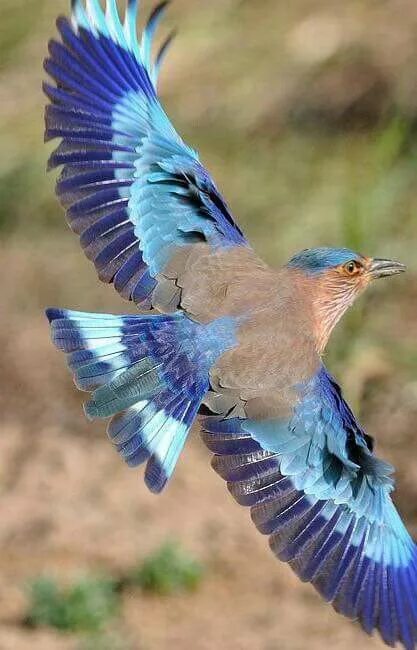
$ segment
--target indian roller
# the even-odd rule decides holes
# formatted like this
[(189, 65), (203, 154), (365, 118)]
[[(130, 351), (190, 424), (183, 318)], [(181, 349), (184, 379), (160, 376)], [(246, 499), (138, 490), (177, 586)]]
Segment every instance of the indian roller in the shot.
[(278, 271), (265, 264), (251, 247), (197, 153), (180, 138), (163, 109), (157, 94), (158, 75), (172, 36), (165, 41), (156, 57), (152, 55), (155, 32), (167, 2), (156, 7), (139, 38), (137, 32), (138, 0), (128, 0), (122, 20), (117, 1), (73, 0), (70, 19), (58, 17), (59, 40), (51, 40), (44, 68), (53, 81), (43, 86), (49, 102), (46, 108), (46, 140), (57, 138), (61, 141), (49, 160), (49, 168), (63, 168), (55, 189), (73, 231), (79, 235), (82, 248), (103, 282), (112, 283), (117, 292), (140, 309), (134, 316), (87, 313), (53, 308), (47, 310), (54, 344), (64, 352), (78, 389), (92, 393), (84, 408), (88, 418), (110, 418), (107, 430), (112, 445), (131, 468), (145, 463), (144, 481), (152, 492), (160, 493), (171, 476), (193, 423), (200, 413), (202, 438), (213, 455), (212, 465), (238, 503), (250, 508), (251, 518), (260, 532), (268, 536), (273, 554), (290, 565), (302, 581), (309, 581), (337, 611), (359, 622), (368, 634), (377, 629), (388, 646), (400, 642), (408, 650), (417, 646), (417, 550), (390, 497), (394, 486), (391, 466), (374, 455), (373, 443), (345, 401), (340, 388), (321, 359), (333, 328), (352, 303), (375, 279), (398, 274), (406, 269), (400, 262), (369, 257), (344, 248), (318, 248), (301, 251)]

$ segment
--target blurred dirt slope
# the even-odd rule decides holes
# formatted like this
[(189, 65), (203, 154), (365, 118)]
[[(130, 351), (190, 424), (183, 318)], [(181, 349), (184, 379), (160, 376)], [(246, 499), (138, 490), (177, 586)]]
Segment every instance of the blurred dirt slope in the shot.
[[(172, 536), (207, 564), (207, 576), (196, 594), (164, 598), (124, 595), (122, 623), (127, 647), (133, 650), (276, 650), (320, 649), (326, 644), (337, 650), (384, 647), (377, 639), (367, 639), (353, 624), (338, 617), (269, 553), (266, 541), (254, 531), (247, 513), (235, 504), (209, 466), (209, 456), (195, 434), (187, 446), (171, 485), (159, 499), (147, 493), (138, 471), (128, 471), (106, 441), (103, 424), (87, 424), (81, 412), (82, 397), (74, 389), (62, 356), (51, 347), (43, 310), (48, 304), (93, 311), (130, 311), (108, 287), (101, 287), (66, 226), (53, 194), (53, 178), (44, 175), (49, 146), (42, 145), (42, 62), (56, 13), (67, 8), (65, 0), (0, 0), (0, 259), (3, 271), (0, 295), (0, 513), (0, 650), (80, 650), (80, 639), (45, 630), (30, 630), (21, 625), (26, 606), (24, 586), (32, 576), (53, 571), (64, 580), (92, 569), (118, 573)], [(370, 254), (396, 256), (411, 267), (407, 277), (381, 284), (357, 307), (338, 333), (329, 350), (329, 364), (345, 384), (349, 396), (370, 433), (377, 437), (378, 453), (398, 467), (398, 505), (417, 536), (417, 289), (416, 150), (414, 134), (417, 99), (415, 84), (417, 6), (411, 1), (354, 0), (342, 6), (326, 0), (290, 2), (271, 0), (176, 0), (166, 26), (180, 25), (180, 33), (161, 79), (164, 102), (175, 124), (204, 159), (258, 250), (272, 263), (279, 264), (294, 250), (317, 244), (350, 245)]]

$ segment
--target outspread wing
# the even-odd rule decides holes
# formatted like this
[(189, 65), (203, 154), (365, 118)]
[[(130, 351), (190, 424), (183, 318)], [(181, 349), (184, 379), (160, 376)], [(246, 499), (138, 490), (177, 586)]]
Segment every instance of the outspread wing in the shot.
[(337, 611), (353, 619), (358, 619), (367, 633), (378, 629), (387, 645), (394, 645), (398, 640), (408, 649), (415, 648), (417, 640), (417, 559), (416, 546), (404, 526), (391, 500), (390, 493), (393, 489), (392, 468), (372, 455), (372, 441), (358, 424), (343, 397), (337, 384), (323, 367), (312, 379), (297, 388), (299, 397), (288, 420), (272, 420), (226, 419), (212, 416), (205, 419), (203, 437), (207, 445), (215, 454), (213, 461), (214, 468), (228, 483), (229, 490), (239, 503), (251, 507), (252, 519), (260, 532), (269, 536), (271, 548), (277, 557), (289, 563), (303, 581), (310, 581), (325, 599), (331, 602)]
[(80, 236), (81, 244), (88, 258), (93, 261), (102, 281), (113, 284), (121, 296), (150, 308), (157, 278), (177, 247), (204, 241), (215, 247), (246, 244), (245, 239), (207, 171), (200, 163), (197, 154), (181, 140), (163, 110), (157, 96), (157, 79), (170, 39), (165, 42), (154, 62), (151, 53), (155, 31), (167, 3), (160, 4), (150, 17), (139, 43), (136, 30), (137, 0), (127, 1), (123, 25), (119, 17), (116, 0), (107, 0), (105, 12), (97, 0), (73, 0), (72, 19), (59, 18), (57, 23), (61, 41), (51, 41), (44, 67), (56, 85), (45, 84), (44, 89), (51, 102), (46, 109), (46, 139), (60, 138), (61, 142), (50, 158), (49, 167), (63, 167), (56, 190), (72, 229)]

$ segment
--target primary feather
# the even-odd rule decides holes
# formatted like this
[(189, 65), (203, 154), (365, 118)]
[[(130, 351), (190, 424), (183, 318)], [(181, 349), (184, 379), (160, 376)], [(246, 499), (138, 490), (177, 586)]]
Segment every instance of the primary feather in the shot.
[(64, 18), (58, 19), (57, 25), (62, 41), (50, 41), (45, 68), (56, 84), (43, 86), (51, 102), (46, 110), (46, 139), (61, 137), (61, 143), (50, 158), (49, 167), (64, 166), (57, 184), (57, 194), (66, 211), (70, 226), (78, 234), (87, 257), (93, 261), (102, 281), (112, 283), (122, 296), (143, 306), (152, 307), (152, 295), (157, 283), (157, 277), (171, 257), (173, 249), (197, 241), (206, 241), (217, 246), (246, 242), (209, 175), (199, 162), (197, 154), (181, 140), (162, 108), (156, 93), (157, 77), (168, 43), (164, 44), (154, 64), (151, 54), (156, 30), (167, 3), (162, 3), (152, 14), (138, 43), (136, 35), (136, 19), (137, 3), (128, 3), (123, 26), (115, 2), (108, 2), (104, 13), (98, 2), (87, 2), (86, 9), (79, 0), (73, 3), (72, 24)]
[(117, 316), (52, 309), (47, 312), (55, 345), (65, 353), (77, 387), (92, 394), (84, 409), (89, 418), (110, 418), (108, 436), (123, 459), (132, 467), (146, 462), (145, 481), (153, 492), (161, 491), (172, 473), (194, 419), (204, 404), (203, 440), (214, 454), (213, 465), (239, 503), (250, 507), (253, 520), (260, 532), (269, 536), (272, 550), (346, 616), (358, 619), (368, 634), (377, 628), (388, 646), (399, 641), (409, 650), (417, 644), (417, 551), (391, 500), (393, 468), (373, 455), (373, 442), (356, 420), (337, 386), (320, 359), (335, 323), (374, 277), (396, 273), (404, 268), (397, 263), (370, 259), (346, 249), (316, 249), (299, 252), (278, 272), (266, 266), (252, 250), (196, 152), (183, 142), (165, 113), (157, 96), (158, 74), (172, 36), (165, 40), (156, 57), (152, 56), (155, 33), (168, 3), (157, 6), (138, 39), (136, 26), (138, 1), (127, 1), (122, 21), (116, 0), (107, 0), (104, 10), (98, 0), (73, 0), (71, 20), (58, 18), (59, 41), (51, 41), (45, 68), (54, 83), (44, 85), (50, 102), (46, 110), (46, 139), (61, 139), (49, 162), (50, 168), (63, 167), (56, 191), (86, 254), (94, 263), (101, 280), (112, 284), (123, 297), (162, 314)]

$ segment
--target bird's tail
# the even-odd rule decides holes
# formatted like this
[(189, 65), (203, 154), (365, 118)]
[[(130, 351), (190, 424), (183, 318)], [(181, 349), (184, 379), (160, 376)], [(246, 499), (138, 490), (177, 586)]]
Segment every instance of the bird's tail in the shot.
[(92, 393), (91, 399), (85, 404), (85, 413), (90, 419), (111, 417), (108, 427), (108, 436), (124, 460), (133, 467), (146, 461), (145, 482), (151, 491), (160, 493), (172, 473), (203, 398), (209, 387), (209, 369), (224, 350), (231, 335), (226, 323), (219, 321), (206, 325), (195, 324), (181, 314), (169, 315), (129, 315), (121, 316), (86, 313), (55, 309), (47, 309), (47, 316), (51, 324), (52, 339), (55, 345), (64, 352), (78, 388)]

